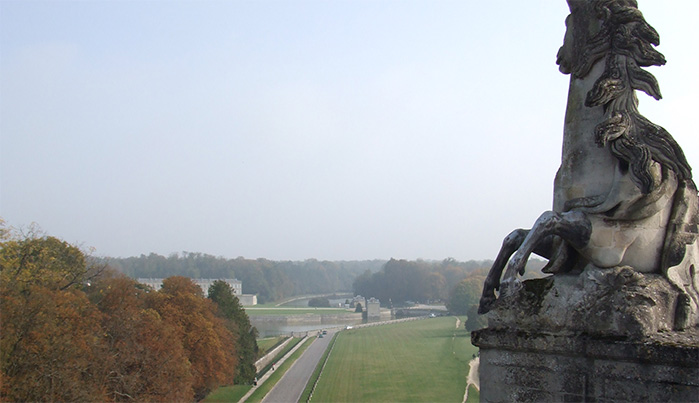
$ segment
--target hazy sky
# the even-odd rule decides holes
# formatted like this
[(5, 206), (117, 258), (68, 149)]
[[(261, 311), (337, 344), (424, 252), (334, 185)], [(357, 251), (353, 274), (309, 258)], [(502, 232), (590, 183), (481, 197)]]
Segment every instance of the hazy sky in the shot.
[[(21, 228), (35, 222), (47, 233), (93, 249), (98, 256), (134, 256), (151, 253), (200, 252), (227, 257), (291, 259), (455, 258), (461, 260), (494, 258), (504, 236), (516, 227), (529, 227), (541, 212), (551, 208), (553, 179), (559, 163), (563, 122), (569, 77), (560, 74), (554, 61), (565, 31), (564, 20), (568, 12), (565, 0), (430, 1), (12, 1), (0, 0), (0, 216), (11, 226)], [(658, 78), (664, 99), (656, 102), (641, 92), (641, 113), (670, 132), (683, 147), (691, 166), (699, 167), (698, 113), (699, 0), (639, 0), (647, 21), (658, 30), (667, 65), (648, 69)]]

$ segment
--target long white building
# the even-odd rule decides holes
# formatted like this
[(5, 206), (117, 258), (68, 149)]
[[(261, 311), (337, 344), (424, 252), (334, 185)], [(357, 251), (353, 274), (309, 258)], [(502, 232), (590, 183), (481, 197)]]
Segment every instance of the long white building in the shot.
[[(204, 295), (208, 295), (208, 290), (214, 281), (220, 280), (226, 282), (232, 287), (233, 294), (237, 296), (241, 304), (248, 306), (257, 304), (257, 295), (242, 294), (242, 282), (236, 279), (204, 279), (200, 278), (198, 279), (192, 279), (203, 291)], [(163, 282), (163, 278), (137, 278), (138, 282), (149, 286), (158, 291), (162, 286)]]

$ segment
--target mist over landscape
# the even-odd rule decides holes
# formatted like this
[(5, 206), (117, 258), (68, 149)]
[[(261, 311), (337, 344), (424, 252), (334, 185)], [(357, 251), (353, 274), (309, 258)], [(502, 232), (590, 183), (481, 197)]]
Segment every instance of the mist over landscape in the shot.
[[(690, 297), (677, 291), (696, 277), (693, 263), (679, 283), (666, 284), (656, 272), (640, 273), (624, 263), (595, 277), (586, 269), (602, 270), (581, 250), (590, 246), (606, 263), (630, 250), (654, 256), (642, 241), (659, 241), (674, 254), (696, 238), (696, 221), (673, 221), (679, 242), (604, 230), (596, 239), (587, 214), (615, 229), (642, 225), (613, 215), (628, 208), (640, 216), (670, 197), (613, 204), (573, 187), (573, 209), (549, 218), (522, 243), (527, 229), (552, 205), (554, 178), (559, 167), (576, 166), (579, 153), (562, 162), (562, 138), (570, 76), (561, 74), (556, 62), (569, 10), (566, 0), (488, 2), (467, 0), (345, 1), (4, 1), (0, 1), (0, 382), (0, 401), (151, 401), (155, 402), (366, 401), (480, 401), (480, 353), (477, 334), (489, 326), (515, 341), (502, 349), (502, 379), (527, 379), (526, 393), (560, 384), (566, 399), (588, 401), (589, 375), (612, 367), (606, 356), (629, 351), (617, 372), (634, 377), (628, 345), (607, 348), (581, 339), (593, 333), (559, 325), (589, 317), (614, 330), (638, 312), (686, 322)], [(656, 100), (638, 92), (644, 116), (666, 129), (682, 147), (689, 167), (699, 161), (696, 113), (699, 0), (651, 1), (641, 3), (644, 17), (659, 33), (667, 65), (640, 73), (656, 99), (656, 76), (664, 99)], [(533, 251), (552, 257), (555, 276), (541, 272), (548, 261), (514, 257), (500, 285), (511, 252)], [(668, 365), (648, 371), (648, 344), (637, 344), (644, 355), (638, 373), (654, 373), (671, 389)], [(505, 298), (518, 298), (500, 318), (484, 314)], [(693, 215), (696, 204), (673, 198), (680, 214)], [(597, 302), (633, 304), (627, 316)], [(697, 193), (687, 167), (687, 180), (673, 189)], [(619, 122), (605, 126), (609, 138), (628, 128)], [(594, 368), (586, 355), (597, 347), (603, 359)], [(636, 171), (621, 158), (614, 175)], [(650, 273), (664, 288), (646, 287), (642, 281)], [(518, 366), (507, 363), (517, 348), (525, 360)], [(636, 183), (624, 182), (608, 194), (623, 194)], [(638, 24), (639, 13), (621, 8), (623, 16)], [(531, 334), (518, 331), (523, 318), (535, 329)], [(560, 334), (537, 334), (541, 322)], [(561, 362), (574, 362), (573, 371), (556, 371)], [(589, 304), (575, 311), (560, 301)], [(536, 378), (548, 364), (550, 382)], [(602, 343), (620, 343), (618, 336), (602, 336)], [(649, 219), (661, 236), (672, 232)], [(538, 355), (532, 351), (550, 343), (555, 347)], [(640, 33), (655, 39), (652, 29), (641, 25)], [(570, 384), (582, 390), (581, 395), (567, 394)], [(627, 292), (613, 301), (615, 287)]]
[[(503, 237), (516, 227), (529, 227), (541, 212), (551, 207), (553, 177), (559, 164), (568, 77), (560, 73), (554, 61), (565, 31), (566, 1), (541, 0), (511, 3), (455, 1), (359, 2), (1, 2), (0, 11), (0, 214), (10, 226), (27, 229), (34, 222), (50, 234), (94, 250), (94, 255), (118, 257), (191, 252), (234, 258), (284, 260), (459, 259), (494, 259)], [(639, 99), (648, 118), (668, 129), (684, 148), (690, 163), (699, 159), (691, 106), (699, 85), (695, 72), (697, 32), (693, 21), (699, 2), (674, 2), (671, 8), (649, 0), (642, 11), (659, 33), (668, 65), (652, 69), (661, 84), (664, 100)]]

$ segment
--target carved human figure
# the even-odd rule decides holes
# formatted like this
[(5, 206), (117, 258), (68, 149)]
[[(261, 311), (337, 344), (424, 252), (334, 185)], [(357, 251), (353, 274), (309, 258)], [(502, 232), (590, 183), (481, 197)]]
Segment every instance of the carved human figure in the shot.
[(662, 97), (656, 79), (641, 67), (665, 64), (665, 57), (653, 48), (659, 44), (658, 34), (644, 19), (634, 0), (567, 0), (571, 13), (566, 20), (567, 31), (557, 59), (561, 72), (571, 75), (563, 138), (562, 162), (555, 179), (553, 210), (543, 213), (530, 230), (516, 230), (505, 238), (502, 248), (485, 282), (478, 312), (487, 313), (496, 299), (495, 291), (499, 289), (502, 295), (516, 289), (530, 254), (536, 253), (550, 260), (544, 272), (559, 273), (581, 271), (589, 264), (602, 268), (628, 266), (643, 273), (663, 273), (680, 291), (675, 327), (680, 328), (699, 324), (699, 279), (695, 271), (699, 215), (699, 200), (690, 167), (680, 147), (665, 129), (651, 122), (638, 112), (637, 89), (658, 100)]

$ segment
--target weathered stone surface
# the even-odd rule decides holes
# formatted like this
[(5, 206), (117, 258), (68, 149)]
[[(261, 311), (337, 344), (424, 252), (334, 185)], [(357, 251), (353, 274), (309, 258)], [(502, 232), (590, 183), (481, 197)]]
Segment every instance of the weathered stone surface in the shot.
[[(485, 282), (479, 312), (488, 312), (496, 298), (496, 288), (505, 296), (516, 284), (532, 252), (549, 259), (546, 272), (561, 274), (578, 272), (590, 263), (601, 268), (626, 266), (637, 272), (660, 274), (681, 292), (681, 305), (669, 328), (683, 329), (699, 325), (699, 277), (695, 269), (699, 245), (699, 198), (690, 167), (680, 146), (667, 130), (644, 117), (638, 109), (637, 92), (643, 92), (657, 100), (661, 98), (658, 82), (644, 67), (664, 65), (666, 58), (654, 48), (659, 44), (659, 35), (645, 20), (635, 1), (615, 0), (568, 0), (570, 14), (566, 20), (567, 31), (557, 61), (563, 73), (571, 74), (564, 128), (561, 162), (554, 184), (553, 210), (544, 212), (529, 230), (515, 230), (506, 238)], [(675, 301), (663, 301), (659, 305), (671, 305), (674, 311)]]
[(535, 401), (616, 401), (627, 402), (650, 401), (699, 401), (699, 331), (695, 329), (678, 332), (662, 332), (644, 339), (632, 341), (609, 337), (586, 335), (571, 336), (541, 332), (489, 328), (472, 332), (472, 342), (480, 348), (480, 396), (482, 401), (490, 402)]
[[(474, 332), (471, 341), (480, 348), (480, 396), (483, 401), (699, 401), (699, 275), (696, 268), (699, 251), (699, 198), (689, 164), (676, 140), (662, 127), (640, 115), (637, 92), (643, 92), (657, 100), (661, 98), (658, 82), (644, 67), (665, 65), (665, 57), (654, 48), (659, 45), (659, 35), (645, 20), (634, 0), (567, 0), (571, 13), (566, 20), (567, 31), (557, 59), (561, 72), (571, 75), (564, 127), (561, 163), (555, 179), (553, 209), (543, 213), (530, 229), (516, 229), (506, 237), (486, 279), (478, 313), (488, 313), (489, 328)], [(521, 281), (528, 258), (533, 252), (549, 260), (544, 271), (553, 275), (544, 279)]]
[(590, 265), (580, 274), (551, 276), (541, 279), (523, 281), (510, 295), (499, 297), (488, 317), (489, 328), (525, 331), (542, 331), (572, 335), (581, 334), (593, 334), (614, 337), (636, 339), (649, 336), (661, 331), (669, 331), (673, 329), (679, 290), (661, 275), (639, 273), (628, 267), (601, 269)]

